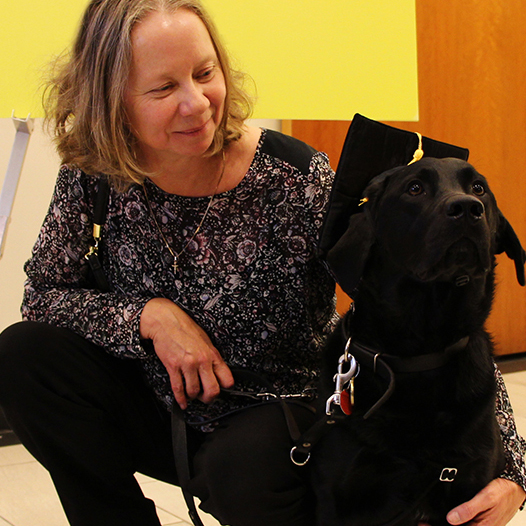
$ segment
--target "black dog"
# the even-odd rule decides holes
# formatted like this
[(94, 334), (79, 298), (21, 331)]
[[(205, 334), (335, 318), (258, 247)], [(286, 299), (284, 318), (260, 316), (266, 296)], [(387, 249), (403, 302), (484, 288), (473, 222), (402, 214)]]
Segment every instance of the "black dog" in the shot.
[[(314, 449), (312, 462), (320, 526), (416, 525), (420, 520), (435, 525), (447, 525), (445, 514), (455, 506), (468, 500), (503, 470), (504, 460), (500, 435), (495, 416), (495, 386), (492, 342), (483, 327), (493, 301), (495, 254), (505, 251), (515, 262), (518, 281), (523, 285), (525, 254), (513, 230), (499, 210), (487, 182), (469, 163), (455, 159), (425, 158), (409, 166), (393, 169), (373, 179), (366, 189), (363, 211), (352, 216), (346, 233), (328, 254), (328, 261), (341, 287), (355, 299), (355, 309), (346, 315), (328, 342), (320, 397), (326, 401), (335, 390), (333, 378), (342, 355), (341, 369), (352, 367), (354, 357), (361, 366), (354, 385), (354, 408), (349, 401), (351, 385), (342, 394), (341, 405), (353, 415), (338, 420)], [(336, 418), (341, 414), (337, 398), (329, 408)]]

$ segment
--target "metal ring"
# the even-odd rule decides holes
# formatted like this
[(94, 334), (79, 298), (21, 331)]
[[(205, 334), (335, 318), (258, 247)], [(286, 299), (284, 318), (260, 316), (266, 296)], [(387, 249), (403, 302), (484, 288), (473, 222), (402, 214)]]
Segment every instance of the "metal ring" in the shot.
[(311, 452), (307, 452), (307, 455), (305, 460), (301, 462), (296, 460), (294, 457), (294, 453), (297, 451), (297, 447), (295, 446), (291, 449), (290, 453), (290, 457), (292, 462), (297, 466), (305, 466), (309, 461), (311, 456)]
[(373, 371), (375, 375), (376, 374), (377, 368), (377, 360), (379, 356), (381, 356), (382, 353), (377, 353), (374, 357)]
[(350, 353), (349, 352), (351, 345), (352, 341), (352, 337), (349, 337), (346, 344), (343, 357), (344, 357), (344, 361), (347, 363), (349, 360)]

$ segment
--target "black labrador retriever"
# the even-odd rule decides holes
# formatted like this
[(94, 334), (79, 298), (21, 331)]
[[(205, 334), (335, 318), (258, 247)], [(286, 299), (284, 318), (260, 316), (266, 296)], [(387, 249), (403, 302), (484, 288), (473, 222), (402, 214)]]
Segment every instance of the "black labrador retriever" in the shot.
[[(436, 526), (447, 525), (445, 514), (455, 506), (470, 499), (504, 469), (504, 456), (495, 414), (495, 382), (491, 340), (484, 328), (494, 293), (495, 254), (506, 252), (515, 262), (518, 281), (523, 286), (525, 253), (513, 230), (499, 210), (486, 180), (469, 163), (453, 158), (442, 159), (425, 158), (413, 164), (391, 170), (373, 179), (366, 189), (361, 213), (352, 215), (346, 233), (328, 254), (328, 262), (342, 288), (355, 299), (354, 306), (328, 340), (320, 395), (334, 423), (315, 448), (312, 461), (319, 526), (417, 525), (420, 520)], [(333, 376), (339, 368), (341, 374), (336, 392)]]

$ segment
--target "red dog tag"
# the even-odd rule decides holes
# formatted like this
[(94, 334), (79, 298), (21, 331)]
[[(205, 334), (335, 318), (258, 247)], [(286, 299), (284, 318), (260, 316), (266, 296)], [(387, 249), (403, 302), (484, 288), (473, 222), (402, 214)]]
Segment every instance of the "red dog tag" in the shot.
[(351, 397), (350, 392), (346, 389), (341, 392), (340, 397), (340, 405), (341, 409), (345, 415), (351, 415), (353, 407), (353, 405), (351, 402)]
[(340, 405), (342, 412), (346, 415), (351, 415), (353, 410), (354, 404), (354, 378), (352, 378), (350, 382), (348, 387), (341, 392), (340, 397)]

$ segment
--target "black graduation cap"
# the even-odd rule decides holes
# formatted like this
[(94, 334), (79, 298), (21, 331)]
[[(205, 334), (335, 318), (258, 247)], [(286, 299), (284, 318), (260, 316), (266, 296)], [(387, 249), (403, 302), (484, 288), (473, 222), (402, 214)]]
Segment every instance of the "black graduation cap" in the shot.
[(467, 149), (431, 139), (409, 131), (396, 128), (367, 118), (356, 113), (349, 128), (337, 169), (330, 197), (328, 210), (322, 228), (319, 246), (320, 255), (324, 257), (346, 231), (350, 216), (359, 211), (359, 206), (363, 191), (374, 177), (390, 169), (409, 164), (415, 158), (421, 157), (421, 152), (416, 153), (421, 147), (424, 156), (439, 158), (453, 157), (467, 161), (469, 154)]

